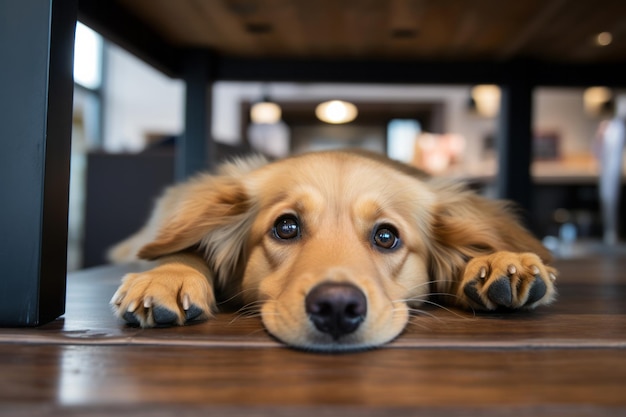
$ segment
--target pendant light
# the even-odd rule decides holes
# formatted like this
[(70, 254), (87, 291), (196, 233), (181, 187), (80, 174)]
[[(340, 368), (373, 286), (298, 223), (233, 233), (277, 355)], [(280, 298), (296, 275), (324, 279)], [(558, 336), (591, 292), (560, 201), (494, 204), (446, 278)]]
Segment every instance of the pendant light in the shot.
[(261, 85), (261, 100), (253, 104), (250, 110), (250, 118), (253, 124), (276, 124), (281, 120), (282, 112), (281, 107), (276, 103), (270, 100), (269, 96), (269, 85)]
[(316, 107), (315, 112), (317, 118), (324, 122), (332, 124), (341, 124), (353, 121), (358, 116), (358, 111), (355, 105), (349, 102), (338, 100), (332, 100), (321, 103)]
[(281, 118), (282, 112), (280, 107), (278, 104), (271, 101), (267, 98), (265, 98), (261, 101), (257, 102), (252, 105), (250, 112), (250, 117), (252, 122), (256, 124), (274, 124), (279, 122)]

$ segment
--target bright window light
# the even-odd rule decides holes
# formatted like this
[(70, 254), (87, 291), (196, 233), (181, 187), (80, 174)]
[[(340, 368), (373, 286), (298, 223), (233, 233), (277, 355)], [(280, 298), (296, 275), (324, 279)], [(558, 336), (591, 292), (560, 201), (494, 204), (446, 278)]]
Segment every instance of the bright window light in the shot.
[(411, 119), (392, 119), (387, 126), (387, 152), (389, 157), (393, 159), (408, 163), (413, 160), (416, 142), (418, 136), (421, 132), (421, 125), (417, 120)]
[(101, 83), (101, 68), (102, 46), (102, 37), (97, 33), (78, 21), (76, 29), (75, 44), (74, 69), (74, 78), (75, 82), (89, 89), (95, 89), (99, 87)]

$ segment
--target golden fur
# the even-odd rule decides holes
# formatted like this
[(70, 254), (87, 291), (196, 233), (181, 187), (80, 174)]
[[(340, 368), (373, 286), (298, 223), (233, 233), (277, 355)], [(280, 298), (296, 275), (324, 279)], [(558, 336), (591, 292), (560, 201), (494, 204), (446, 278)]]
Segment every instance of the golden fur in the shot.
[[(547, 265), (551, 254), (518, 223), (504, 203), (483, 198), (457, 184), (428, 177), (419, 171), (376, 155), (359, 152), (325, 152), (300, 155), (269, 164), (259, 157), (224, 164), (216, 175), (202, 175), (166, 191), (143, 229), (111, 250), (111, 258), (118, 262), (139, 258), (157, 260), (157, 266), (150, 271), (127, 275), (111, 302), (117, 316), (147, 327), (165, 323), (182, 325), (190, 318), (208, 318), (216, 309), (214, 290), (225, 298), (238, 297), (243, 304), (258, 306), (265, 327), (272, 335), (291, 346), (320, 350), (339, 350), (378, 346), (399, 336), (408, 321), (410, 309), (420, 305), (431, 293), (450, 294), (448, 301), (463, 307), (484, 310), (530, 308), (550, 303), (554, 299), (556, 271)], [(340, 318), (331, 319), (314, 317), (329, 297)], [(332, 290), (320, 296), (311, 292), (325, 282)]]

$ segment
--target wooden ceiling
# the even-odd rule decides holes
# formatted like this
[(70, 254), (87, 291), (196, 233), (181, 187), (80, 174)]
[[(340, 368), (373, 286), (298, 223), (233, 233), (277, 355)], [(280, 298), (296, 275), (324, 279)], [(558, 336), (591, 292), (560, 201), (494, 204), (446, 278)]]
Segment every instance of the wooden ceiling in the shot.
[[(341, 59), (409, 59), (435, 61), (507, 61), (526, 59), (565, 63), (622, 62), (626, 59), (626, 0), (530, 0), (516, 1), (494, 0), (153, 0), (117, 0), (120, 7), (160, 35), (165, 42), (175, 47), (198, 47), (209, 48), (221, 55), (237, 57)], [(612, 44), (603, 47), (596, 44), (596, 36), (602, 32), (612, 33)]]

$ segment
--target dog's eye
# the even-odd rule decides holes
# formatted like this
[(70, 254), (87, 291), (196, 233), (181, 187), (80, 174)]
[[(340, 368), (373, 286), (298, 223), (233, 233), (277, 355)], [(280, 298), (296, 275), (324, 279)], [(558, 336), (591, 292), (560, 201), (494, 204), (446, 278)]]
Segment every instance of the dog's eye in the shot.
[(298, 220), (295, 216), (291, 215), (285, 215), (278, 218), (275, 223), (273, 229), (273, 233), (276, 238), (282, 240), (287, 240), (297, 238), (300, 234), (300, 228)]
[(384, 224), (380, 226), (375, 229), (373, 236), (373, 241), (374, 245), (381, 249), (386, 250), (392, 250), (397, 248), (400, 242), (397, 231), (393, 226)]

